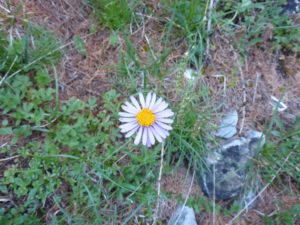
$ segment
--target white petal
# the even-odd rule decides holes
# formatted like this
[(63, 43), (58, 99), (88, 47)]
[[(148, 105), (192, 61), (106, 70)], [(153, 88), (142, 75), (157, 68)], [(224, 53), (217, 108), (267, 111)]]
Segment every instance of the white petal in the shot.
[(156, 132), (152, 126), (151, 125), (150, 129), (153, 134), (158, 142), (162, 142), (162, 139), (160, 135)]
[(157, 113), (164, 110), (168, 107), (168, 104), (167, 103), (163, 101), (164, 102), (162, 102), (154, 109), (153, 110), (154, 113)]
[(137, 145), (140, 143), (142, 134), (143, 132), (143, 127), (140, 127), (138, 131), (137, 135), (134, 141), (134, 144)]
[(125, 133), (133, 129), (138, 126), (138, 124), (135, 120), (134, 122), (131, 122), (123, 124), (119, 126), (120, 128), (122, 133)]
[(147, 144), (147, 142), (148, 136), (147, 138), (148, 134), (148, 131), (147, 133), (148, 128), (146, 127), (144, 127), (144, 129), (142, 139), (142, 144), (145, 145)]
[(153, 93), (151, 101), (149, 107), (149, 109), (151, 109), (155, 103), (156, 99), (156, 95), (157, 94)]
[(142, 93), (139, 93), (139, 98), (142, 108), (145, 108), (145, 101), (144, 97)]
[(147, 130), (148, 130), (148, 138), (150, 139), (151, 145), (154, 145), (155, 144), (155, 140), (154, 135), (151, 129), (150, 130), (150, 126)]
[(119, 112), (119, 116), (122, 117), (135, 117), (136, 115), (131, 113), (123, 112)]
[(147, 146), (149, 149), (152, 145), (149, 139), (147, 139)]
[(166, 130), (162, 129), (166, 137), (164, 138), (167, 138), (168, 137), (170, 133)]
[(161, 103), (163, 100), (162, 98), (159, 98), (151, 108), (150, 108), (152, 111), (156, 109), (156, 107), (158, 107)]
[(134, 117), (121, 117), (120, 116), (119, 121), (125, 123), (136, 121), (136, 118)]
[(152, 99), (151, 93), (148, 93), (146, 97), (146, 105), (145, 103), (146, 108), (150, 108), (149, 107), (151, 101), (151, 97)]
[(132, 114), (136, 114), (138, 111), (135, 107), (131, 106), (133, 107), (126, 105), (122, 105), (121, 107), (124, 111)]
[(120, 130), (121, 133), (127, 133), (136, 128), (140, 126), (134, 126), (134, 127), (123, 129)]
[(134, 96), (130, 96), (130, 99), (134, 106), (139, 110), (141, 110), (141, 108), (138, 102)]
[(165, 123), (172, 124), (174, 120), (173, 119), (163, 118), (159, 118), (155, 121)]
[(127, 138), (131, 137), (138, 129), (140, 127), (138, 126), (128, 132), (125, 136)]
[(155, 131), (155, 133), (156, 131), (158, 135), (159, 134), (164, 140), (167, 136), (168, 132), (160, 127), (158, 126), (160, 125), (154, 124), (153, 127)]
[(157, 119), (160, 118), (164, 118), (169, 117), (174, 115), (174, 113), (169, 109), (167, 109), (163, 111), (155, 114), (155, 116)]
[(127, 106), (133, 110), (135, 110), (135, 112), (141, 111), (140, 110), (140, 108), (138, 108), (129, 102), (127, 100), (125, 103), (126, 107)]
[(157, 121), (156, 123), (162, 128), (166, 130), (172, 130), (172, 127), (168, 125)]

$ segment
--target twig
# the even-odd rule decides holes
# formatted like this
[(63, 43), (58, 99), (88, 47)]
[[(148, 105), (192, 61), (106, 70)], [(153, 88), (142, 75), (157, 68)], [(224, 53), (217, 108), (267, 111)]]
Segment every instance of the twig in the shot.
[(137, 12), (137, 13), (134, 14), (144, 17), (148, 17), (147, 18), (159, 21), (161, 21), (161, 20), (157, 18), (152, 16), (153, 15), (149, 15)]
[(248, 208), (262, 193), (272, 184), (274, 180), (277, 176), (285, 164), (286, 163), (293, 152), (291, 151), (285, 159), (283, 163), (282, 162), (281, 166), (276, 172), (273, 176), (270, 182), (266, 185), (262, 189), (254, 198), (245, 205), (243, 209), (242, 208), (234, 218), (230, 220), (230, 222), (225, 225), (232, 225), (233, 222)]
[(254, 92), (253, 96), (252, 103), (256, 103), (255, 102), (257, 91), (258, 82), (260, 75), (257, 71), (256, 76), (256, 78)]
[(134, 209), (131, 213), (124, 221), (121, 225), (125, 225), (129, 223), (128, 222), (132, 219), (132, 217), (136, 215), (138, 211), (139, 212), (141, 208), (142, 210), (143, 204), (140, 204), (137, 208)]
[[(145, 17), (141, 15), (142, 19), (142, 28), (141, 39), (143, 39), (145, 34)], [(140, 26), (139, 29), (136, 31), (140, 30)]]
[(8, 157), (3, 159), (0, 159), (0, 162), (8, 161), (19, 157), (19, 155), (15, 155), (17, 156)]
[(54, 74), (55, 82), (55, 108), (56, 112), (58, 111), (60, 102), (59, 101), (59, 79), (55, 66), (52, 64)]
[(12, 200), (8, 197), (4, 196), (2, 196), (4, 197), (0, 196), (0, 202), (8, 202)]
[(147, 180), (149, 176), (153, 173), (153, 170), (151, 170), (146, 176), (145, 178), (137, 187), (128, 197), (125, 197), (130, 200), (131, 200), (130, 197), (134, 195), (141, 187)]
[[(237, 63), (237, 64), (240, 74), (242, 82), (243, 95), (242, 112), (242, 119), (240, 128), (239, 133), (240, 135), (242, 131), (244, 126), (246, 113), (246, 109), (245, 109), (247, 101), (246, 94), (246, 89), (244, 75), (240, 61), (240, 58), (238, 54), (235, 50), (233, 46), (227, 39), (222, 36), (219, 37), (226, 42), (230, 47), (232, 50), (234, 54), (234, 59)], [(248, 71), (248, 66), (246, 62), (246, 68)], [(244, 60), (247, 62), (247, 59)]]
[(7, 13), (11, 13), (11, 11), (0, 4), (0, 8), (7, 12)]
[(246, 113), (246, 108), (245, 110), (246, 104), (246, 99), (247, 101), (246, 94), (246, 88), (245, 84), (244, 73), (241, 65), (240, 58), (238, 54), (234, 49), (233, 46), (232, 46), (236, 62), (240, 73), (242, 84), (243, 95), (242, 110), (242, 117), (241, 124), (239, 132), (240, 135), (242, 131), (244, 126)]
[(84, 20), (86, 20), (86, 18), (81, 14), (83, 13), (81, 13), (73, 7), (73, 5), (66, 0), (63, 0), (72, 10)]
[(8, 143), (3, 143), (5, 144), (1, 144), (0, 147), (1, 148), (5, 147)]
[(156, 60), (157, 60), (157, 59), (156, 55), (155, 55), (150, 43), (149, 39), (148, 39), (147, 35), (144, 35), (146, 41), (148, 45), (153, 58)]
[(187, 194), (181, 210), (174, 224), (174, 225), (178, 225), (177, 224), (183, 212), (185, 206), (187, 202), (189, 196), (191, 192), (191, 191), (194, 181), (195, 173), (195, 169), (193, 172), (192, 178)]
[(206, 60), (209, 60), (210, 56), (210, 39), (211, 25), (212, 13), (215, 1), (216, 0), (210, 0), (210, 2), (208, 10), (207, 21), (208, 19), (207, 26), (207, 31), (208, 35), (206, 41), (206, 49), (205, 54)]
[(215, 193), (215, 183), (216, 185), (215, 180), (215, 164), (213, 164), (213, 225), (215, 225), (216, 213), (216, 206), (215, 202), (216, 204), (215, 200), (216, 202)]
[(215, 74), (217, 75), (212, 75), (212, 77), (219, 78), (221, 77), (224, 78), (223, 85), (223, 97), (226, 97), (227, 81), (226, 76), (221, 74)]
[[(153, 16), (152, 14), (150, 15), (145, 14), (137, 12), (137, 13), (134, 14), (145, 17), (149, 19), (156, 20), (154, 21), (161, 22), (171, 22), (172, 24), (173, 25), (179, 28), (183, 28), (178, 24), (174, 22), (174, 21), (167, 17), (158, 18)], [(137, 31), (133, 32), (133, 34), (137, 33), (135, 32)], [(145, 25), (147, 23), (146, 21)]]
[(164, 143), (162, 143), (161, 152), (160, 166), (159, 175), (157, 183), (157, 201), (155, 210), (154, 215), (154, 219), (152, 225), (155, 225), (158, 217), (158, 215), (160, 204), (161, 185), (161, 180), (163, 168), (164, 154)]
[(34, 126), (33, 129), (37, 129), (44, 128), (56, 121), (58, 118), (57, 116), (56, 118), (55, 118), (49, 122), (45, 124), (38, 126)]
[(18, 58), (18, 56), (15, 56), (15, 57), (12, 63), (7, 72), (3, 77), (0, 82), (0, 87), (2, 84), (3, 83), (10, 72), (15, 63)]

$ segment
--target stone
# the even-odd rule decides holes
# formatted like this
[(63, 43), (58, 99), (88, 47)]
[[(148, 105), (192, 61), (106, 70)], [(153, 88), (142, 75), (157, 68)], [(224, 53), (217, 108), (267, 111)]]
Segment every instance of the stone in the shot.
[(245, 185), (246, 179), (246, 168), (250, 160), (259, 152), (265, 141), (265, 137), (261, 132), (255, 131), (248, 131), (244, 137), (236, 138), (220, 147), (211, 150), (211, 152), (206, 156), (205, 161), (207, 168), (200, 173), (200, 184), (203, 191), (209, 198), (215, 196), (216, 200), (228, 200), (238, 196)]
[(287, 0), (287, 3), (284, 5), (283, 5), (282, 9), (283, 7), (283, 12), (287, 13), (288, 15), (292, 15), (298, 13), (299, 11), (300, 5), (299, 0)]
[(248, 190), (246, 190), (240, 198), (239, 200), (239, 204), (242, 208), (246, 207), (246, 210), (248, 210), (252, 208), (254, 208), (255, 204), (255, 198), (257, 194), (257, 189), (256, 187), (252, 187)]
[(246, 133), (246, 137), (249, 141), (249, 148), (252, 156), (256, 155), (258, 152), (263, 146), (265, 142), (265, 136), (260, 132), (252, 130), (251, 130)]
[(168, 225), (197, 225), (195, 217), (194, 209), (187, 206), (178, 206), (170, 219), (168, 223)]
[(187, 68), (184, 72), (184, 78), (189, 81), (194, 81), (194, 80), (197, 75), (197, 71), (194, 70), (190, 68)]
[(238, 119), (238, 114), (236, 110), (234, 111), (232, 111), (226, 114), (222, 120), (218, 130), (215, 135), (216, 136), (221, 138), (228, 139), (234, 136), (237, 132), (236, 125), (237, 127)]

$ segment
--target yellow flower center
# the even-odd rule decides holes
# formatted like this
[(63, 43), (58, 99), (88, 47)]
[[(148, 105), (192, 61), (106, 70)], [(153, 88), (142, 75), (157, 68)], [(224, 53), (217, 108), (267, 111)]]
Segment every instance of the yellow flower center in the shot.
[(136, 118), (140, 126), (148, 127), (152, 125), (155, 121), (155, 115), (150, 109), (146, 108), (142, 109), (138, 114), (137, 112)]

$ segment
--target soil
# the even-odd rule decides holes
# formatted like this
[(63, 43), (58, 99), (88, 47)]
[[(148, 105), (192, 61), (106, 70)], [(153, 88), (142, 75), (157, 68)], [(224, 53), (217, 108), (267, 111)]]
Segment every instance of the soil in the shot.
[[(212, 47), (210, 63), (204, 71), (203, 78), (210, 88), (214, 101), (218, 104), (224, 104), (221, 108), (224, 112), (230, 108), (236, 108), (241, 116), (239, 127), (250, 127), (261, 130), (272, 115), (271, 95), (283, 100), (288, 107), (286, 111), (280, 113), (281, 117), (286, 120), (287, 124), (292, 123), (296, 116), (300, 116), (300, 56), (292, 53), (273, 52), (267, 42), (262, 46), (258, 46), (248, 49), (248, 54), (244, 63), (240, 62), (241, 58), (232, 48), (230, 40), (216, 32), (212, 38)], [(112, 67), (119, 60), (119, 55), (125, 48), (125, 44), (115, 47), (109, 44), (110, 31), (98, 26), (96, 32), (92, 32), (95, 21), (91, 14), (91, 9), (81, 0), (23, 0), (21, 4), (19, 0), (11, 0), (13, 6), (24, 5), (21, 12), (24, 18), (30, 18), (30, 20), (55, 32), (63, 44), (69, 43), (76, 36), (80, 36), (84, 41), (87, 51), (86, 55), (80, 55), (72, 44), (63, 49), (64, 57), (57, 69), (60, 83), (60, 98), (64, 100), (75, 97), (85, 100), (91, 96), (99, 97), (103, 93), (111, 88), (116, 75)], [(262, 219), (263, 215), (269, 215), (283, 208), (287, 209), (296, 203), (300, 204), (300, 199), (286, 194), (272, 185), (259, 197), (256, 208), (245, 212), (237, 224), (264, 224)], [(191, 196), (203, 196), (196, 180), (192, 182), (192, 175), (184, 168), (180, 168), (173, 174), (163, 176), (162, 185), (162, 191), (171, 196), (170, 200), (162, 203), (161, 219), (166, 221), (171, 215), (176, 206), (176, 198), (180, 197), (184, 199), (192, 183)], [(160, 39), (165, 33), (158, 20), (151, 18), (147, 18), (147, 27), (134, 27), (132, 31), (132, 37), (139, 49), (141, 58), (147, 59), (144, 46), (148, 45), (145, 35), (158, 52), (163, 48)], [(170, 67), (183, 57), (187, 50), (185, 42), (178, 42), (178, 46), (168, 57), (166, 67)], [(212, 224), (213, 214), (200, 212), (197, 216), (198, 225)], [(226, 224), (231, 218), (216, 216), (216, 224)], [(176, 101), (175, 93), (168, 93), (172, 101)], [(169, 79), (177, 75), (176, 71), (167, 76)], [(119, 36), (120, 42), (124, 43), (123, 39)], [(279, 200), (285, 205), (278, 205)], [(154, 1), (150, 1), (155, 6)], [(296, 193), (295, 188), (291, 187)]]

